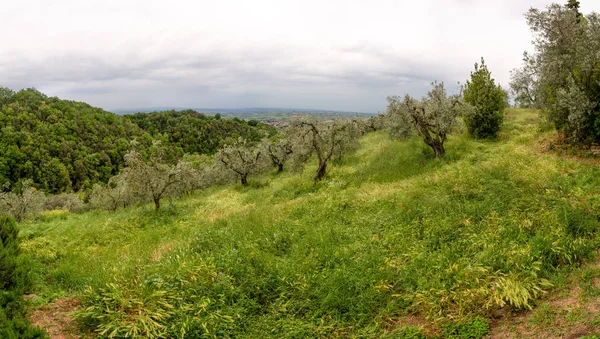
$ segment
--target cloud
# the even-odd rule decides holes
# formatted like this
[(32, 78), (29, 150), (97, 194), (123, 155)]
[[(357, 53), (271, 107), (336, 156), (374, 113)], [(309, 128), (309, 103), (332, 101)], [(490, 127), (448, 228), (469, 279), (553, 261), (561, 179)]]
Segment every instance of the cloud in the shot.
[[(0, 84), (14, 88), (35, 87), (49, 94), (82, 101), (110, 109), (154, 106), (237, 107), (260, 106), (318, 108), (373, 112), (384, 109), (387, 95), (408, 93), (417, 97), (425, 93), (430, 81), (439, 80), (452, 84), (467, 78), (474, 62), (483, 56), (499, 82), (506, 87), (510, 70), (519, 66), (522, 52), (529, 47), (530, 34), (523, 17), (528, 5), (518, 1), (496, 1), (435, 0), (412, 2), (386, 0), (362, 1), (343, 0), (319, 1), (232, 0), (212, 1), (120, 1), (104, 0), (76, 1), (58, 0), (53, 2), (25, 0), (8, 4), (0, 14), (0, 30), (11, 33), (0, 36)], [(549, 2), (536, 0), (529, 5), (543, 7)], [(584, 11), (599, 9), (583, 7)]]

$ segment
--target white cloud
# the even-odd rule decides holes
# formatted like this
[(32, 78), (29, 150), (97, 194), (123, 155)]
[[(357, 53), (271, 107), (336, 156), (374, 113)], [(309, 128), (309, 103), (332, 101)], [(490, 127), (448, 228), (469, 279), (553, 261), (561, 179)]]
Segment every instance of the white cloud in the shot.
[[(445, 0), (414, 1), (384, 0), (318, 0), (290, 1), (278, 0), (162, 1), (54, 0), (23, 0), (4, 3), (0, 12), (0, 61), (0, 85), (12, 87), (36, 87), (48, 94), (84, 101), (106, 108), (120, 108), (154, 106), (232, 107), (263, 106), (321, 108), (361, 111), (376, 111), (384, 108), (386, 95), (408, 93), (422, 95), (429, 81), (436, 79), (452, 83), (466, 80), (474, 62), (483, 56), (498, 81), (506, 87), (511, 69), (519, 66), (523, 50), (528, 49), (531, 37), (523, 16), (529, 6), (542, 8), (551, 2), (536, 0), (526, 3), (516, 0), (505, 1)], [(600, 11), (600, 4), (583, 1), (583, 12)]]

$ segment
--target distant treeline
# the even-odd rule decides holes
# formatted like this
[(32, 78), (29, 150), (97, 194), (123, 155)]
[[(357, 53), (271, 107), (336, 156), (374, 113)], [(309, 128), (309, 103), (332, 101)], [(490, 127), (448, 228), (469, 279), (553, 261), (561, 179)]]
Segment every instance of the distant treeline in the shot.
[(271, 135), (277, 133), (273, 127), (261, 124), (252, 120), (246, 122), (237, 118), (231, 119), (220, 119), (220, 115), (208, 116), (193, 110), (173, 111), (139, 113), (123, 116), (145, 131), (156, 137), (161, 137), (185, 153), (214, 154), (223, 144), (235, 142), (240, 137), (253, 141), (260, 141), (266, 134)]
[(0, 86), (0, 190), (16, 190), (23, 179), (30, 179), (40, 189), (51, 194), (89, 189), (96, 183), (105, 183), (124, 167), (124, 156), (131, 148), (131, 143), (134, 139), (141, 153), (151, 145), (153, 140), (160, 140), (177, 157), (187, 153), (215, 153), (223, 144), (241, 137), (251, 140), (259, 140), (266, 134), (275, 133), (271, 127), (253, 121), (247, 122), (238, 119), (226, 120), (208, 116), (192, 111), (177, 112), (173, 111), (120, 116), (86, 104), (48, 96), (34, 89), (26, 89), (16, 92)]

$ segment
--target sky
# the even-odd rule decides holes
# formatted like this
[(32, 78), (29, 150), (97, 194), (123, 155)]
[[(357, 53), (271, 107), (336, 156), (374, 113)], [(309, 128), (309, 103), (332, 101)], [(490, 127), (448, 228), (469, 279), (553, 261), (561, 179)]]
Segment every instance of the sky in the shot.
[[(34, 87), (48, 95), (85, 102), (110, 110), (155, 107), (230, 108), (259, 107), (306, 108), (363, 112), (385, 111), (387, 96), (409, 94), (418, 98), (425, 94), (433, 80), (444, 81), (451, 89), (468, 78), (475, 62), (484, 57), (493, 76), (506, 89), (511, 70), (520, 66), (524, 50), (530, 50), (531, 35), (523, 15), (530, 7), (543, 8), (553, 2), (540, 0), (301, 0), (168, 0), (52, 0), (0, 0), (0, 85), (14, 89)], [(600, 11), (600, 1), (582, 0), (581, 12)]]

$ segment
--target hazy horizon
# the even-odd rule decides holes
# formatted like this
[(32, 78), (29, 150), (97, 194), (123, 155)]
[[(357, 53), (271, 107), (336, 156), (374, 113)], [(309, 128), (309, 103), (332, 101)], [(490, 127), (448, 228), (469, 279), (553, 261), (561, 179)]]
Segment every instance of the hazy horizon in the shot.
[[(34, 87), (48, 95), (85, 102), (109, 110), (121, 110), (154, 107), (213, 107), (217, 108), (280, 107), (374, 113), (385, 109), (387, 96), (409, 94), (419, 97), (425, 94), (432, 80), (445, 81), (452, 90), (458, 80), (464, 83), (476, 63), (483, 57), (498, 82), (507, 89), (510, 70), (520, 66), (523, 52), (530, 49), (531, 34), (523, 16), (529, 7), (543, 8), (553, 1), (516, 1), (434, 0), (414, 2), (385, 0), (369, 1), (289, 1), (259, 0), (251, 2), (229, 0), (216, 2), (202, 1), (84, 1), (59, 0), (51, 3), (40, 0), (26, 0), (4, 4), (0, 17), (0, 27), (7, 33), (0, 36), (0, 85), (16, 89)], [(600, 11), (600, 2), (582, 0), (581, 12)]]

